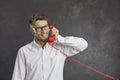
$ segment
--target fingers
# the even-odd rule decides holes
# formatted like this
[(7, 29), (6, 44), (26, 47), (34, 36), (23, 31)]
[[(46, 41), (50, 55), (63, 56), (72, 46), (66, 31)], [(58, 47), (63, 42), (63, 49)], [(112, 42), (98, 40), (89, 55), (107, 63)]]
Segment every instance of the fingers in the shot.
[(53, 27), (52, 31), (52, 35), (55, 35), (55, 38), (56, 40), (59, 34), (59, 30), (57, 28)]

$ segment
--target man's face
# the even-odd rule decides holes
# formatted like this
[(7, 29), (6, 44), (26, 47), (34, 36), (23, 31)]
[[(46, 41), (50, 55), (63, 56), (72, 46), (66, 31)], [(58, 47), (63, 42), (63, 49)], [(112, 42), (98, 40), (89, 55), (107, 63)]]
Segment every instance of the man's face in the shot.
[(49, 33), (49, 26), (47, 21), (45, 20), (38, 20), (34, 23), (35, 33), (34, 34), (35, 38), (39, 39), (37, 40), (46, 41), (47, 40)]

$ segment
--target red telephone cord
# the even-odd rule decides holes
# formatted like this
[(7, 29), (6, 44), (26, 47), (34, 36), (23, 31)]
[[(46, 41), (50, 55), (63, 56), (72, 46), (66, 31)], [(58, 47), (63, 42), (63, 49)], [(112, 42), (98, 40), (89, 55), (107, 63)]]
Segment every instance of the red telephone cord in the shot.
[(74, 62), (88, 69), (89, 70), (90, 70), (97, 73), (98, 74), (108, 78), (112, 80), (120, 80), (118, 78), (114, 77), (99, 71), (94, 68), (83, 63), (71, 56), (69, 56), (61, 50), (54, 46), (53, 47), (53, 43), (52, 46), (50, 43), (51, 46), (57, 50), (59, 50), (61, 53)]

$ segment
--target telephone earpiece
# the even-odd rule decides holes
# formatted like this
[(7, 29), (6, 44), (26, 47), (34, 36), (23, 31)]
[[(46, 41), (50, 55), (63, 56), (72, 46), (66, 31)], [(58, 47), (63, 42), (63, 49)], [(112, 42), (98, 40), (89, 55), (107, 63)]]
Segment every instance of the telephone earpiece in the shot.
[(49, 35), (47, 41), (50, 43), (54, 42), (55, 38), (55, 35), (50, 35), (52, 34), (52, 30), (54, 26), (53, 24), (49, 24), (49, 28), (50, 30)]

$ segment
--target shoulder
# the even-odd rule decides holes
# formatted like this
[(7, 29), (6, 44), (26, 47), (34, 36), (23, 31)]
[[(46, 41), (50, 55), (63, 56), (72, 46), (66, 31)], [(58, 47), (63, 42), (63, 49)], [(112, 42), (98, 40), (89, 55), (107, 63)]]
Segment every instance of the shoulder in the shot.
[(33, 41), (19, 48), (19, 51), (25, 51), (32, 48), (33, 42)]

